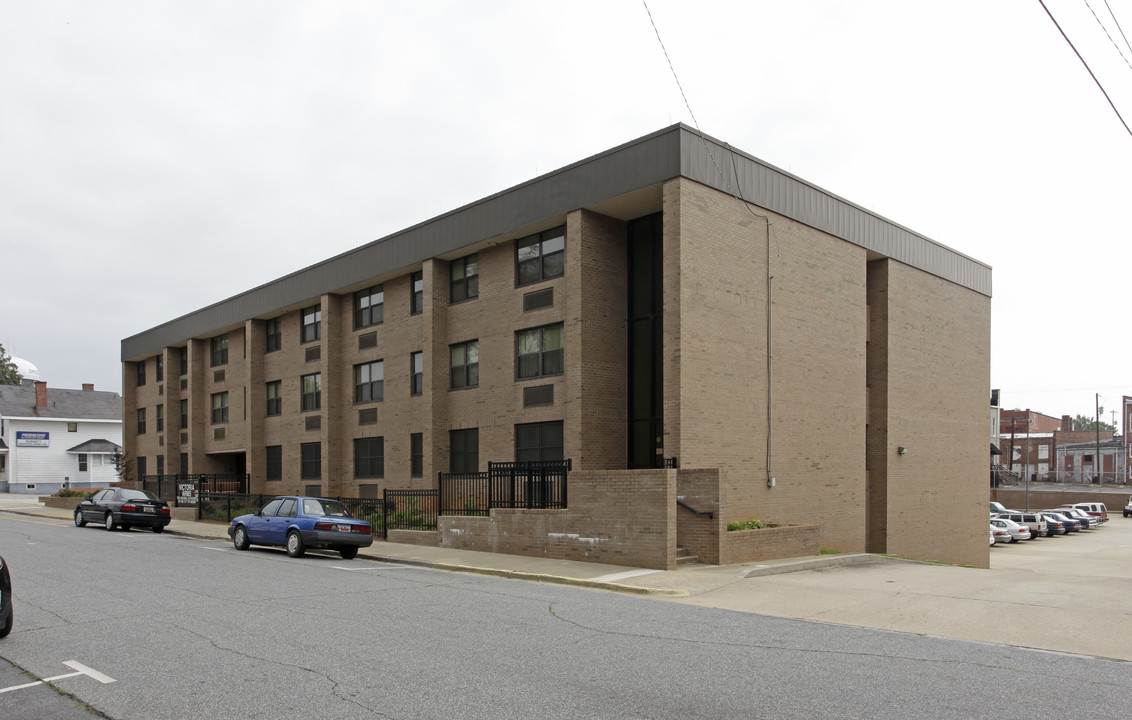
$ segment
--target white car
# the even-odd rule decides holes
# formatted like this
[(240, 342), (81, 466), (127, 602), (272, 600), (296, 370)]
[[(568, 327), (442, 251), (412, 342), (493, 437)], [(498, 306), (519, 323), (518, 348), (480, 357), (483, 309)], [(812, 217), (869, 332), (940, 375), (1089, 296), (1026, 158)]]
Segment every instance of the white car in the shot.
[(990, 545), (993, 545), (1001, 543), (1008, 543), (1012, 541), (1009, 531), (1005, 528), (996, 527), (992, 523), (990, 526)]
[(1033, 537), (1029, 528), (1004, 518), (991, 518), (990, 525), (1007, 530), (1010, 536), (1010, 541), (1015, 542), (1019, 540), (1028, 540)]

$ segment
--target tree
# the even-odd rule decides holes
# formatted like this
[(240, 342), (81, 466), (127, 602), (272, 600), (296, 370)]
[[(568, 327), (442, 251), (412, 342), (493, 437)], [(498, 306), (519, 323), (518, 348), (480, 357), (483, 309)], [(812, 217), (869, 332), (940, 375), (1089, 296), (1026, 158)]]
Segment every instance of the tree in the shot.
[(23, 378), (15, 364), (5, 350), (2, 344), (0, 344), (0, 384), (9, 385), (17, 385), (21, 384)]
[(114, 465), (117, 476), (122, 483), (133, 483), (134, 478), (133, 471), (133, 465), (128, 451), (116, 449), (112, 457), (112, 461)]
[[(1083, 415), (1076, 415), (1073, 421), (1073, 431), (1096, 431), (1098, 428), (1097, 420)], [(1100, 420), (1099, 427), (1100, 431), (1115, 432), (1116, 428), (1113, 425)]]

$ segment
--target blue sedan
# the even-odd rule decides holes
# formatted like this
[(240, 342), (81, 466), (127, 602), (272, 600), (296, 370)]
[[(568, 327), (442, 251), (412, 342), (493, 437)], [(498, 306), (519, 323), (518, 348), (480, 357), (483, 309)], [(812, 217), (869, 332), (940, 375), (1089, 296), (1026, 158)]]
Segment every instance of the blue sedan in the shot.
[(247, 550), (252, 544), (284, 547), (290, 557), (300, 557), (309, 549), (330, 549), (338, 552), (344, 560), (356, 557), (359, 549), (372, 545), (372, 531), (369, 523), (352, 517), (346, 507), (339, 501), (323, 498), (300, 496), (275, 497), (256, 512), (234, 518), (227, 530), (237, 550)]

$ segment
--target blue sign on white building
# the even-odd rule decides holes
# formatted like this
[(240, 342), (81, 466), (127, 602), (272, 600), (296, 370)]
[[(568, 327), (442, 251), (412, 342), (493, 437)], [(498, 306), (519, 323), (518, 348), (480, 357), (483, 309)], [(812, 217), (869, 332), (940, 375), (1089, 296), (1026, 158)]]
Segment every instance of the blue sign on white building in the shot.
[(49, 432), (16, 431), (16, 443), (17, 447), (49, 447)]

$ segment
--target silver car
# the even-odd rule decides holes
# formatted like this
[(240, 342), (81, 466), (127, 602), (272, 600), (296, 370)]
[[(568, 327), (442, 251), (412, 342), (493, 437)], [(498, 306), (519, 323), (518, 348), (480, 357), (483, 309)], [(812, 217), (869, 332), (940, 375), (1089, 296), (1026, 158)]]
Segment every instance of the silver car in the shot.
[(990, 519), (990, 525), (1007, 530), (1010, 534), (1011, 542), (1016, 542), (1019, 540), (1028, 540), (1032, 538), (1032, 534), (1029, 528), (1005, 518), (996, 517)]

